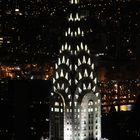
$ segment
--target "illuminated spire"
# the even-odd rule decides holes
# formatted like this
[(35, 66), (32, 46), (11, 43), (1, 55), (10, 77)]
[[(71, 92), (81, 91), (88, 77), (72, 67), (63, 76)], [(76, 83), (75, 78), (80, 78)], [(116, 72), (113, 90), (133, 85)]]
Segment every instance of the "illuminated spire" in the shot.
[[(51, 107), (50, 112), (50, 138), (56, 139), (71, 140), (82, 140), (92, 138), (90, 139), (95, 139), (100, 140), (101, 136), (101, 97), (98, 91), (97, 84), (97, 79), (94, 70), (94, 64), (90, 52), (86, 43), (84, 40), (84, 31), (80, 25), (81, 16), (79, 13), (80, 8), (79, 1), (81, 0), (70, 0), (70, 5), (71, 3), (70, 10), (71, 10), (68, 16), (68, 21), (67, 27), (64, 32), (64, 36), (65, 42), (61, 47), (60, 52), (57, 63), (55, 65), (55, 72), (54, 76), (52, 80), (53, 86), (51, 93), (50, 105)], [(58, 128), (56, 131), (56, 123)], [(88, 117), (92, 115), (94, 117)], [(89, 125), (91, 129), (89, 131)], [(92, 136), (90, 135), (92, 132)]]

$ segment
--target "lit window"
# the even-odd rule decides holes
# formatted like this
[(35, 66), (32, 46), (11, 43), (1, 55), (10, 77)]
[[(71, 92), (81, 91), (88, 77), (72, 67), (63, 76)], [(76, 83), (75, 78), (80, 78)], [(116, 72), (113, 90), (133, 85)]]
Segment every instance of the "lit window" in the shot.
[(59, 108), (55, 108), (55, 112), (59, 112)]
[(72, 95), (68, 95), (69, 100), (71, 96)]
[(55, 102), (55, 106), (59, 106), (59, 102)]
[(98, 110), (96, 106), (95, 111), (97, 111)]
[(78, 95), (75, 95), (76, 99), (78, 99)]
[(93, 105), (93, 101), (91, 101), (87, 104), (90, 106)]
[(15, 12), (19, 12), (19, 9), (15, 9)]
[(99, 93), (96, 93), (96, 97), (98, 97)]

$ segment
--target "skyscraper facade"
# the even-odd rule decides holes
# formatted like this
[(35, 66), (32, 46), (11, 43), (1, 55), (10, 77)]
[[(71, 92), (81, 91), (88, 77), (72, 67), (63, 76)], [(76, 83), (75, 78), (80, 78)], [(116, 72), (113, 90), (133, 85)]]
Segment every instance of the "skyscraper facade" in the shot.
[(97, 87), (97, 79), (95, 75), (94, 64), (91, 58), (90, 51), (87, 46), (84, 39), (84, 32), (80, 26), (83, 16), (80, 16), (79, 11), (80, 4), (79, 0), (70, 0), (70, 12), (68, 18), (68, 26), (65, 32), (65, 42), (61, 47), (59, 56), (58, 61), (55, 66), (55, 72), (53, 80), (53, 88), (51, 93), (50, 102), (50, 139), (53, 140), (99, 140), (101, 137), (101, 105), (100, 94)]

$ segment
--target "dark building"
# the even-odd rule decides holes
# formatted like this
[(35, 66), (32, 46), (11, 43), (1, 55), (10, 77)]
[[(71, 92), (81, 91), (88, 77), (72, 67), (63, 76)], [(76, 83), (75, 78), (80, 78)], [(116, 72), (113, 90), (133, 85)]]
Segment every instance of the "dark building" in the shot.
[(49, 81), (43, 81), (39, 80), (33, 81), (29, 81), (25, 80), (21, 81), (16, 80), (14, 81), (1, 80), (1, 104), (2, 114), (0, 130), (0, 136), (2, 140), (20, 140), (18, 139), (26, 140), (24, 139), (31, 140), (39, 140), (42, 136), (47, 138), (49, 134), (49, 96), (51, 84)]

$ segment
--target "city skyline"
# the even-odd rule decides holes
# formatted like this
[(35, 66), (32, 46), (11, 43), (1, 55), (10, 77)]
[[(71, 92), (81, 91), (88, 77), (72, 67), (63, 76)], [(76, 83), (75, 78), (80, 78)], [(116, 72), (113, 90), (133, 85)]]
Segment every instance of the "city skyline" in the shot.
[[(69, 10), (69, 5), (62, 1), (57, 2), (55, 7), (55, 2), (47, 9), (49, 10), (52, 6), (55, 10), (56, 15), (52, 15), (46, 12), (44, 15), (41, 12), (37, 14), (38, 8), (32, 10), (33, 4), (28, 2), (24, 1), (12, 3), (2, 1), (6, 7), (3, 6), (1, 17), (2, 20), (1, 25), (1, 35), (0, 39), (1, 45), (1, 63), (17, 64), (22, 63), (37, 63), (44, 62), (56, 61), (57, 56), (59, 49), (59, 47), (63, 41), (63, 31), (65, 27), (66, 21), (65, 23), (66, 16)], [(84, 29), (86, 34), (87, 42), (93, 54), (104, 60), (104, 58), (115, 61), (120, 59), (124, 61), (139, 58), (138, 53), (137, 55), (138, 49), (137, 44), (139, 40), (138, 30), (139, 28), (139, 13), (135, 3), (129, 2), (116, 2), (116, 6), (110, 1), (109, 3), (101, 1), (96, 2), (92, 1), (88, 1), (81, 4), (81, 9), (80, 14), (86, 13), (88, 18), (84, 18), (84, 22), (83, 24), (86, 28)], [(24, 13), (20, 15), (20, 3), (25, 6)], [(43, 4), (41, 0), (34, 2), (34, 7), (39, 3)], [(67, 6), (65, 11), (63, 11), (64, 7), (63, 5)], [(11, 10), (11, 13), (7, 13), (7, 10)], [(61, 2), (61, 6), (57, 3)], [(20, 55), (24, 56), (21, 59)], [(27, 6), (30, 10), (28, 12)], [(60, 8), (54, 8), (58, 6)], [(91, 10), (95, 8), (95, 11)], [(43, 9), (42, 7), (39, 9)], [(28, 13), (26, 16), (26, 12)], [(120, 38), (116, 37), (120, 36)], [(136, 8), (136, 10), (133, 9)]]
[[(74, 13), (75, 7), (72, 8), (68, 0), (35, 0), (2, 0), (0, 3), (2, 6), (0, 10), (0, 73), (0, 110), (2, 110), (2, 119), (0, 119), (0, 139), (5, 140), (27, 139), (32, 140), (45, 140), (49, 138), (50, 134), (56, 138), (58, 135), (62, 137), (62, 129), (59, 134), (54, 133), (58, 131), (54, 128), (53, 123), (58, 122), (54, 119), (60, 116), (60, 123), (63, 112), (67, 112), (67, 118), (64, 123), (65, 125), (65, 137), (71, 137), (70, 133), (66, 133), (71, 129), (75, 132), (72, 136), (77, 138), (92, 137), (93, 135), (92, 131), (94, 126), (96, 126), (94, 133), (94, 138), (100, 137), (100, 131), (102, 132), (101, 136), (111, 140), (123, 140), (127, 138), (138, 140), (140, 136), (139, 117), (140, 69), (140, 50), (139, 46), (140, 42), (140, 0), (81, 0), (77, 7), (77, 14), (70, 15), (71, 12)], [(97, 104), (96, 99), (89, 96), (83, 96), (78, 97), (78, 92), (84, 92), (89, 90), (94, 85), (99, 88), (93, 92), (101, 93), (100, 102), (101, 107), (99, 110), (95, 107)], [(58, 97), (58, 101), (53, 100), (55, 91), (70, 93), (72, 90), (72, 96), (65, 97), (67, 105), (65, 110), (61, 105), (61, 101)], [(83, 117), (79, 112), (80, 106), (79, 97), (83, 97), (82, 103), (91, 97), (93, 99), (85, 107), (89, 109), (86, 114), (83, 111)], [(88, 119), (84, 122), (84, 118), (96, 114), (96, 117), (90, 118), (92, 121), (97, 118), (100, 123), (100, 109), (101, 111), (101, 128), (99, 123), (98, 126), (89, 123)], [(82, 36), (83, 40), (76, 46), (78, 41), (72, 40), (72, 36)], [(74, 70), (78, 69), (77, 76), (73, 73), (67, 73), (67, 68)], [(72, 60), (72, 64), (66, 54), (66, 50), (70, 51)], [(49, 119), (49, 108), (53, 110), (52, 120)], [(83, 50), (83, 55), (76, 57), (79, 50)], [(87, 82), (83, 82), (80, 87), (77, 83), (87, 78)], [(66, 87), (72, 83), (73, 87), (69, 91)], [(83, 122), (84, 125), (77, 125), (75, 121), (79, 122)], [(77, 117), (75, 120), (68, 117), (68, 116)], [(89, 78), (94, 77), (88, 85)], [(76, 0), (70, 0), (74, 3), (80, 1)], [(73, 46), (76, 47), (76, 51), (73, 51)], [(94, 74), (90, 73), (92, 68)], [(54, 93), (50, 88), (53, 87)], [(55, 102), (49, 102), (50, 99)], [(86, 129), (80, 129), (79, 126)], [(95, 131), (102, 128), (96, 133)], [(76, 126), (78, 129), (74, 130)], [(53, 132), (50, 128), (55, 130)], [(74, 24), (71, 23), (75, 20)]]
[[(69, 4), (63, 1), (56, 1), (53, 3), (48, 3), (50, 2), (40, 0), (36, 1), (28, 2), (24, 0), (20, 2), (16, 1), (11, 2), (5, 1), (1, 2), (3, 6), (1, 14), (1, 19), (0, 51), (1, 55), (0, 56), (1, 70), (3, 69), (5, 75), (7, 69), (12, 69), (12, 72), (16, 71), (16, 67), (20, 66), (23, 70), (19, 73), (25, 73), (28, 65), (32, 65), (39, 64), (41, 68), (43, 64), (47, 63), (51, 68), (53, 65), (53, 69), (58, 56), (59, 47), (64, 41), (63, 36), (63, 32), (65, 29), (67, 14), (69, 11)], [(128, 75), (135, 75), (130, 78), (127, 79), (133, 79), (133, 77), (138, 77), (140, 68), (139, 61), (139, 6), (139, 2), (133, 1), (126, 2), (120, 1), (116, 2), (110, 1), (106, 2), (102, 1), (82, 1), (80, 5), (81, 9), (80, 12), (81, 16), (85, 11), (88, 17), (83, 19), (82, 26), (84, 26), (85, 36), (89, 47), (93, 56), (97, 58), (96, 65), (99, 69), (98, 71), (104, 71), (105, 75), (110, 72), (114, 73), (120, 71), (124, 76), (125, 71), (129, 71), (126, 75), (126, 80)], [(24, 75), (19, 75), (21, 79), (26, 77), (30, 78), (33, 76), (28, 76)], [(36, 80), (40, 78), (45, 79), (42, 75), (40, 76), (35, 76)], [(53, 10), (54, 14), (46, 11), (50, 11)], [(40, 8), (35, 8), (36, 5), (40, 6)], [(50, 78), (51, 78), (51, 74), (47, 74)], [(42, 8), (45, 4), (46, 9)], [(35, 73), (41, 73), (39, 70)], [(12, 12), (7, 12), (8, 9)]]

